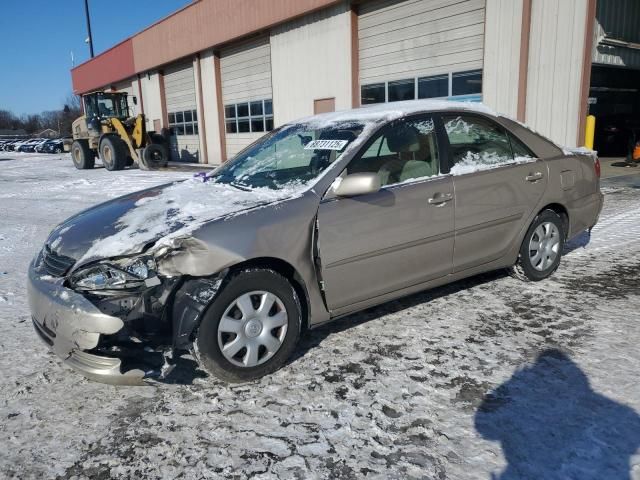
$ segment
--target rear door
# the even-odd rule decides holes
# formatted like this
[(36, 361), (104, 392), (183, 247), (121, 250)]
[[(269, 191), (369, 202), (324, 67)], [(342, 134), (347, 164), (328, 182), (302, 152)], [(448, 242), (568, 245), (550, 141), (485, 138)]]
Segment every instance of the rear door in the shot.
[(466, 113), (443, 115), (443, 122), (448, 142), (449, 158), (455, 191), (455, 222), (454, 273), (499, 259), (507, 253), (537, 206), (546, 188), (548, 173), (547, 165), (511, 134), (492, 120), (483, 116)]
[(364, 302), (381, 295), (449, 274), (452, 269), (453, 239), (453, 185), (451, 177), (439, 174), (440, 152), (433, 117), (420, 116), (395, 122), (385, 128), (350, 162), (343, 175), (361, 172), (375, 172), (381, 176), (383, 186), (379, 192), (350, 198), (331, 197), (331, 193), (320, 203), (318, 215), (318, 245), (326, 298), (330, 310), (335, 313), (346, 311), (348, 306)]

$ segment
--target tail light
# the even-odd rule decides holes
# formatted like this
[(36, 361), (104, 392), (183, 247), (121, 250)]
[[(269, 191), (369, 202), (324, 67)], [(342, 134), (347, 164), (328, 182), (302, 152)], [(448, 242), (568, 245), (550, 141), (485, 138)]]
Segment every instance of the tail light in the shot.
[(601, 177), (601, 166), (599, 158), (596, 156), (594, 160), (594, 164), (596, 176), (599, 178)]

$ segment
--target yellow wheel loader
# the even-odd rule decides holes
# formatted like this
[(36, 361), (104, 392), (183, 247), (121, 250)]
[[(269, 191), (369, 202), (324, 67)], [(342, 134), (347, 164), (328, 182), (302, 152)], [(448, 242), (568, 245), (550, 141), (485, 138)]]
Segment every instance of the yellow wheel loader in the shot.
[(96, 157), (100, 158), (106, 169), (111, 171), (120, 170), (135, 164), (146, 170), (167, 166), (169, 155), (167, 142), (163, 136), (155, 132), (146, 132), (144, 114), (130, 117), (127, 94), (123, 92), (93, 92), (82, 96), (85, 114), (74, 121), (72, 125), (73, 142), (71, 148), (73, 162), (77, 169), (90, 169), (94, 167)]

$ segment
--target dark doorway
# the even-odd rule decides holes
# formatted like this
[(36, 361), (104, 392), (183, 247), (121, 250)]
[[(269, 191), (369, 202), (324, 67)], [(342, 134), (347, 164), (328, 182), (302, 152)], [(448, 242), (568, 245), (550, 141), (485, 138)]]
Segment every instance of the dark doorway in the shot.
[(594, 148), (598, 151), (600, 156), (619, 157), (629, 157), (636, 142), (640, 140), (640, 70), (635, 70), (617, 67), (594, 65), (592, 68), (589, 113), (596, 116), (596, 131)]

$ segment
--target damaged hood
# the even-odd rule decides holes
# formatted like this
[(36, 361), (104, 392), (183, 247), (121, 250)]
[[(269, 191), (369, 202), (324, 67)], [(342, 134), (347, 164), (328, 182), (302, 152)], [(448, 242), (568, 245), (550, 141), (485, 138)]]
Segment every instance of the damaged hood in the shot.
[(54, 229), (47, 241), (49, 248), (59, 254), (76, 259), (76, 267), (94, 260), (109, 258), (139, 253), (151, 247), (172, 246), (176, 239), (190, 237), (193, 232), (208, 222), (240, 214), (248, 210), (264, 207), (300, 195), (304, 189), (301, 185), (275, 190), (264, 188), (242, 190), (230, 185), (204, 181), (200, 177), (187, 180), (163, 185), (123, 196), (98, 205), (73, 216)]

